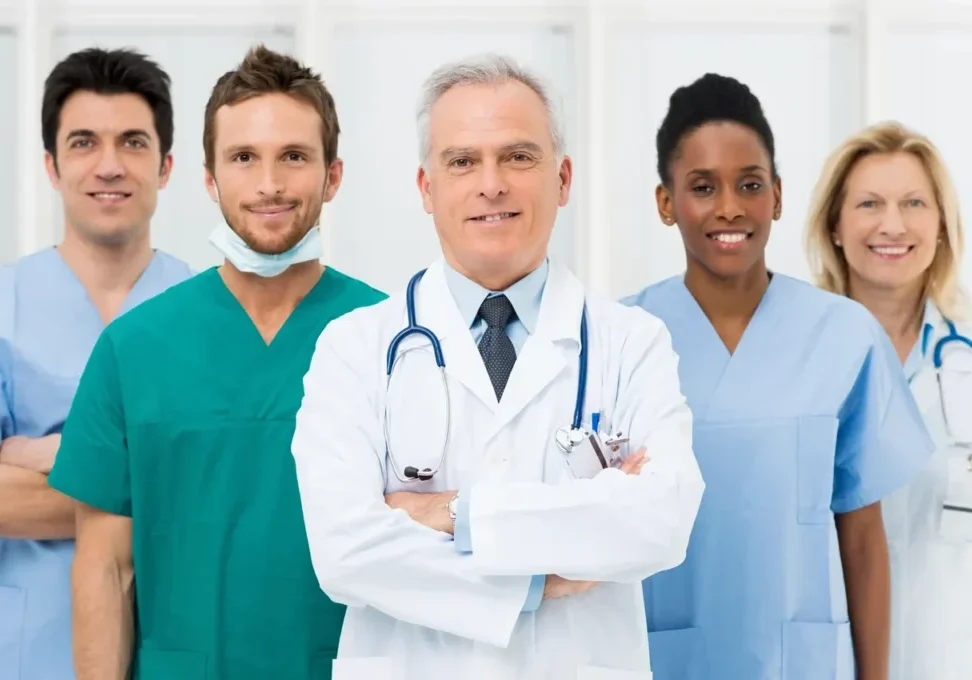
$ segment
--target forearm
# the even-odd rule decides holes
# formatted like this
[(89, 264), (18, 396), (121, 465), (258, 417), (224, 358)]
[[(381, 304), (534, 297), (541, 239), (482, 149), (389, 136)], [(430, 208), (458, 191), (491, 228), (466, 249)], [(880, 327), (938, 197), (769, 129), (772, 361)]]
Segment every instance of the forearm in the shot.
[(72, 572), (73, 634), (73, 651), (77, 680), (123, 680), (127, 678), (132, 657), (134, 624), (133, 619), (133, 570), (131, 566), (124, 566), (107, 560), (101, 555), (89, 557), (78, 552)]
[(48, 540), (73, 538), (75, 534), (74, 516), (75, 502), (49, 486), (46, 475), (19, 467), (0, 463), (0, 537), (19, 539)]
[(890, 572), (888, 551), (883, 529), (879, 528), (860, 536), (844, 536), (840, 542), (850, 621), (857, 668), (857, 679), (862, 680), (887, 680), (889, 671), (890, 635)]
[(592, 480), (572, 480), (558, 485), (535, 483), (490, 483), (473, 486), (469, 495), (469, 544), (477, 564), (489, 574), (555, 574), (578, 580), (634, 582), (678, 565), (684, 558), (704, 486), (693, 459), (691, 466), (674, 461), (663, 464), (648, 462), (640, 474), (627, 475), (616, 469), (607, 469)]

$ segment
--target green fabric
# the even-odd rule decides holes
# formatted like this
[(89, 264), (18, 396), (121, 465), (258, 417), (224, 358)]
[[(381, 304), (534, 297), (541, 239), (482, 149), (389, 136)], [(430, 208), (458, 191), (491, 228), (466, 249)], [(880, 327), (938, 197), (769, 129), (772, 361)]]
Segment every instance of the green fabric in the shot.
[(91, 506), (132, 517), (138, 628), (135, 677), (141, 680), (329, 680), (345, 611), (321, 592), (310, 561), (291, 449), (296, 414), (303, 395), (303, 382), (318, 336), (329, 321), (353, 309), (379, 302), (385, 295), (330, 268), (304, 298), (268, 347), (215, 269), (210, 269), (146, 302), (112, 323), (99, 339), (83, 375), (64, 429), (56, 463), (49, 477), (52, 487)]

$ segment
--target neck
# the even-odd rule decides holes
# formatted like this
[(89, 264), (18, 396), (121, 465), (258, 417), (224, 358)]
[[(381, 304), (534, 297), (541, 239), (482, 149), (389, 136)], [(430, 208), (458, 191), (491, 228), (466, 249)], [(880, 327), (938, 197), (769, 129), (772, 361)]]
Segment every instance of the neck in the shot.
[(759, 305), (769, 285), (769, 275), (764, 262), (760, 263), (741, 275), (730, 278), (717, 277), (702, 267), (689, 265), (685, 275), (685, 284), (688, 289), (710, 321), (717, 319), (736, 319), (748, 321), (752, 316)]
[(922, 292), (920, 287), (893, 289), (878, 289), (851, 281), (849, 296), (866, 307), (878, 321), (887, 333), (898, 353), (900, 359), (904, 362), (917, 340), (920, 333), (923, 317)]
[(504, 291), (536, 270), (542, 264), (543, 259), (532, 263), (527, 267), (514, 270), (507, 269), (494, 269), (472, 270), (462, 266), (447, 255), (446, 260), (451, 267), (457, 272), (475, 283), (492, 292)]
[(314, 260), (290, 266), (282, 273), (274, 277), (263, 277), (236, 269), (229, 261), (225, 261), (219, 272), (226, 286), (248, 313), (259, 324), (261, 319), (265, 318), (269, 320), (281, 313), (288, 315), (316, 284), (320, 279), (325, 267), (318, 261)]
[(57, 248), (58, 253), (66, 264), (74, 273), (96, 303), (100, 305), (100, 301), (104, 296), (129, 292), (152, 260), (154, 253), (151, 247), (148, 232), (144, 229), (143, 234), (123, 243), (115, 245), (104, 245), (83, 238), (72, 229), (67, 228), (62, 242)]

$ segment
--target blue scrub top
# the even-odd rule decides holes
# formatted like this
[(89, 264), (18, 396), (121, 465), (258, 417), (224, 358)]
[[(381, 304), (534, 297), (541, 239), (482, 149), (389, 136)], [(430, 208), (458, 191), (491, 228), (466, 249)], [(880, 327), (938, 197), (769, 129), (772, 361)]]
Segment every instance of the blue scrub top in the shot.
[[(53, 246), (0, 268), (0, 438), (18, 435), (37, 437), (60, 432), (90, 352), (105, 325), (83, 286)], [(72, 680), (70, 569), (74, 547), (74, 541), (34, 541), (0, 538), (0, 680)], [(194, 274), (186, 263), (157, 251), (121, 308), (120, 314)]]

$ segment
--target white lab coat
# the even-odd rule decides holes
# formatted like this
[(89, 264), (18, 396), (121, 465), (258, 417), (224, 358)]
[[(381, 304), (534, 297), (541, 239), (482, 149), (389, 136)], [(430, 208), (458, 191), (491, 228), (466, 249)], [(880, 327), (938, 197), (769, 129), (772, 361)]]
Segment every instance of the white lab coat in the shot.
[[(972, 666), (972, 514), (942, 510), (946, 501), (960, 501), (963, 493), (972, 501), (972, 473), (968, 469), (968, 457), (972, 451), (950, 446), (946, 433), (941, 401), (932, 354), (936, 342), (949, 331), (937, 310), (930, 309), (927, 320), (933, 325), (921, 367), (911, 380), (912, 391), (938, 448), (927, 466), (910, 484), (881, 502), (888, 537), (892, 580), (892, 616), (890, 680), (968, 680)], [(943, 351), (943, 371), (946, 376), (945, 395), (949, 410), (949, 423), (958, 434), (972, 432), (972, 347), (950, 342)], [(972, 338), (972, 327), (958, 323), (958, 332)]]
[[(554, 441), (555, 429), (571, 423), (576, 395), (580, 320), (586, 291), (566, 268), (551, 262), (536, 328), (519, 355), (501, 402), (497, 404), (483, 361), (448, 289), (441, 261), (430, 267), (416, 293), (417, 321), (437, 333), (445, 356), (451, 418), (448, 452), (438, 476), (427, 482), (402, 484), (390, 468), (382, 429), (386, 399), (392, 416), (391, 440), (399, 465), (435, 466), (446, 420), (443, 386), (423, 337), (403, 342), (404, 355), (386, 394), (386, 349), (406, 323), (404, 292), (331, 322), (320, 337), (305, 383), (305, 397), (297, 418), (293, 449), (312, 559), (321, 587), (333, 600), (348, 605), (333, 680), (645, 680), (651, 677), (641, 580), (683, 562), (704, 486), (692, 449), (692, 417), (678, 386), (677, 360), (665, 325), (647, 312), (587, 293), (589, 366), (585, 412), (603, 411), (602, 423), (631, 437), (631, 451), (646, 445), (651, 460), (636, 477), (608, 468), (593, 479), (573, 480)], [(468, 496), (473, 554), (459, 554), (450, 535), (433, 531), (385, 504), (384, 493), (402, 489), (433, 492), (459, 489)], [(537, 613), (521, 613), (532, 574), (552, 574), (601, 582), (585, 594), (543, 601)]]

